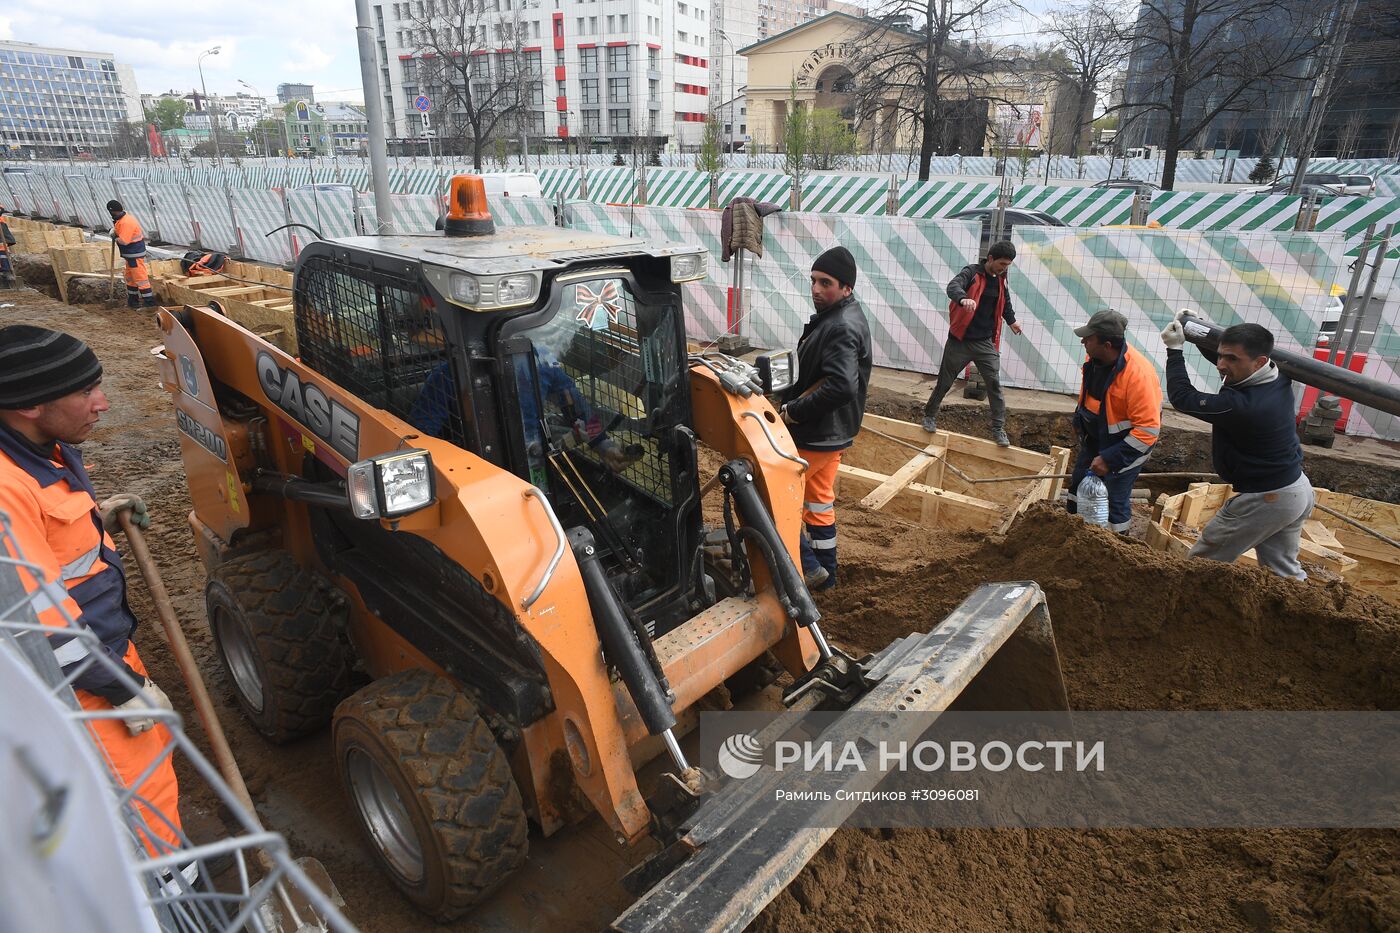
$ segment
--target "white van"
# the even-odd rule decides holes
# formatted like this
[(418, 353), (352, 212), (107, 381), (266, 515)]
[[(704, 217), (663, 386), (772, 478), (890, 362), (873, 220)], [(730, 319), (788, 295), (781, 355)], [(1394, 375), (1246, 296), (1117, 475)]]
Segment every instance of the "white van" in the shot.
[(503, 197), (529, 197), (540, 198), (544, 196), (540, 181), (534, 173), (519, 172), (515, 173), (495, 173), (482, 175), (488, 200)]

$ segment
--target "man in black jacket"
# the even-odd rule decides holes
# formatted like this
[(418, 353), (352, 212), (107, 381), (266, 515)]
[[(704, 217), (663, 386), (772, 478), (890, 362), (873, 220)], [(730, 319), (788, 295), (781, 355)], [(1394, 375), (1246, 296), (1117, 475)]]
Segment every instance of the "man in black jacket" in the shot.
[[(1201, 351), (1214, 364), (1225, 382), (1217, 394), (1198, 392), (1191, 382), (1182, 353), (1186, 335), (1180, 317), (1160, 332), (1167, 349), (1167, 393), (1176, 410), (1212, 424), (1212, 451), (1215, 470), (1236, 492), (1205, 527), (1189, 554), (1230, 563), (1253, 547), (1259, 565), (1285, 578), (1307, 579), (1298, 559), (1301, 528), (1314, 507), (1312, 484), (1302, 470), (1302, 451), (1297, 437), (1291, 380), (1268, 358), (1275, 340), (1267, 329), (1257, 324), (1236, 324), (1224, 330), (1215, 354)], [(1193, 312), (1182, 312), (1187, 321)]]
[(807, 460), (803, 513), (802, 564), (809, 588), (816, 590), (834, 587), (837, 573), (835, 482), (842, 451), (852, 444), (862, 422), (872, 365), (872, 339), (863, 310), (852, 294), (857, 275), (855, 260), (847, 248), (837, 246), (823, 253), (814, 263), (811, 272), (811, 292), (815, 313), (806, 325), (797, 346), (799, 380), (786, 392), (780, 411), (803, 458)]

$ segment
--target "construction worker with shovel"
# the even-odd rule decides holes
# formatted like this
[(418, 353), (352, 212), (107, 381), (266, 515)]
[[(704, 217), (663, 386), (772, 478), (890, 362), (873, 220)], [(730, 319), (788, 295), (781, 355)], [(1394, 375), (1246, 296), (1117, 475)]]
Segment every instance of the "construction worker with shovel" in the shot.
[[(112, 536), (122, 510), (141, 528), (150, 524), (145, 505), (137, 495), (118, 495), (98, 503), (78, 448), (110, 406), (101, 386), (103, 367), (87, 345), (70, 335), (30, 325), (14, 325), (0, 329), (0, 510), (8, 516), (16, 542), (28, 561), (41, 567), (45, 581), (34, 580), (24, 569), (19, 576), (30, 592), (49, 582), (49, 602), (38, 613), (42, 623), (60, 628), (48, 640), (65, 674), (78, 671), (74, 684), (77, 700), (85, 710), (158, 711), (173, 708), (165, 693), (149, 679), (131, 637), (138, 623), (128, 604), (125, 573)], [(90, 720), (88, 726), (108, 765), (124, 786), (136, 786), (135, 805), (144, 818), (145, 845), (154, 855), (180, 847), (177, 780), (169, 754), (170, 732), (152, 717)], [(101, 648), (131, 677), (135, 691), (99, 664), (84, 664), (90, 653), (87, 643), (68, 634), (65, 615), (100, 638)]]
[(112, 219), (112, 239), (123, 260), (127, 294), (128, 308), (155, 307), (156, 301), (149, 275), (149, 269), (146, 259), (146, 243), (141, 225), (133, 216), (125, 211), (120, 201), (112, 200), (107, 203), (107, 209)]

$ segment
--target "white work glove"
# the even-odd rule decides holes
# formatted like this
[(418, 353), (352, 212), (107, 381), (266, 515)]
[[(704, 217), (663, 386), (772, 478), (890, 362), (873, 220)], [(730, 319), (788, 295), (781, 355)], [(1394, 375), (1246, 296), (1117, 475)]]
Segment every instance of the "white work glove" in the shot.
[(1185, 339), (1185, 333), (1182, 323), (1173, 319), (1160, 333), (1161, 339), (1168, 350), (1179, 350), (1184, 347)]
[(129, 518), (132, 524), (142, 530), (148, 529), (150, 525), (150, 516), (143, 499), (135, 494), (123, 493), (110, 497), (98, 505), (104, 528), (110, 534), (115, 535), (121, 528), (117, 514), (123, 510), (130, 510)]
[[(126, 702), (116, 707), (116, 709), (126, 712), (154, 709), (174, 710), (172, 704), (162, 689), (147, 678), (139, 692)], [(136, 736), (155, 727), (156, 720), (151, 717), (141, 717), (126, 720), (127, 727), (131, 735)]]
[(1190, 308), (1183, 308), (1178, 311), (1176, 318), (1178, 322), (1184, 323), (1190, 319), (1194, 319), (1200, 322), (1208, 324), (1211, 322), (1209, 318), (1197, 310)]

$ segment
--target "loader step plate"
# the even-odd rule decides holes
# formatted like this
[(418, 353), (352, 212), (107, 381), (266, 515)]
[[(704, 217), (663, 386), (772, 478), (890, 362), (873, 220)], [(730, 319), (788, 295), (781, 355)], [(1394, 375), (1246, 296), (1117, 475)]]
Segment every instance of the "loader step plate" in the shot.
[[(1068, 710), (1067, 697), (1044, 594), (1034, 582), (984, 584), (929, 634), (910, 634), (863, 661), (865, 679), (874, 686), (839, 716), (820, 735), (839, 744), (867, 736), (875, 719), (885, 740), (914, 742), (929, 725), (927, 713), (941, 713), (957, 700), (959, 708), (1006, 710)], [(803, 771), (765, 769), (751, 778), (726, 782), (682, 825), (678, 839), (634, 872), (634, 876), (656, 880), (643, 896), (613, 922), (612, 929), (624, 933), (660, 931), (736, 931), (744, 929), (796, 875), (859, 804), (853, 800), (836, 800), (822, 805), (822, 819), (814, 822), (811, 803), (800, 798), (813, 776)], [(844, 775), (823, 774), (824, 789), (870, 790), (879, 777), (855, 770)], [(765, 748), (789, 729), (785, 716), (754, 738)], [(793, 710), (810, 709), (817, 697), (809, 692)]]

